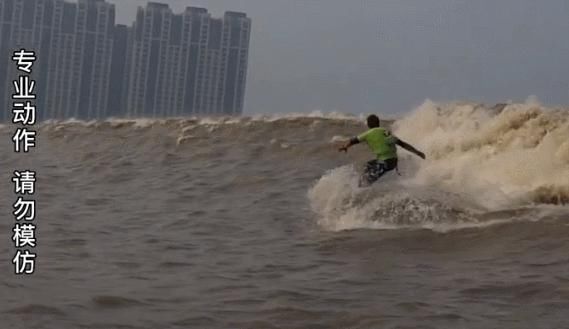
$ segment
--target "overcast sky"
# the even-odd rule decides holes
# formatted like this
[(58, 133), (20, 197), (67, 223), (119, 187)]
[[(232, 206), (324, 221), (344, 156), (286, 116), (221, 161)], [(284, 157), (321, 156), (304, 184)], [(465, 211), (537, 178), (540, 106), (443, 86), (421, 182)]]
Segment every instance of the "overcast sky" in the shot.
[[(428, 98), (434, 100), (467, 100), (491, 103), (510, 100), (521, 101), (534, 94), (545, 104), (569, 104), (569, 0), (372, 0), (163, 0), (179, 13), (188, 5), (204, 7), (216, 16), (221, 16), (225, 10), (245, 11), (253, 21), (245, 110), (245, 114), (264, 113), (309, 112), (316, 110), (361, 113), (375, 112), (392, 114), (408, 111)], [(116, 4), (118, 22), (130, 25), (134, 19), (137, 6), (146, 4), (147, 0), (107, 0)]]

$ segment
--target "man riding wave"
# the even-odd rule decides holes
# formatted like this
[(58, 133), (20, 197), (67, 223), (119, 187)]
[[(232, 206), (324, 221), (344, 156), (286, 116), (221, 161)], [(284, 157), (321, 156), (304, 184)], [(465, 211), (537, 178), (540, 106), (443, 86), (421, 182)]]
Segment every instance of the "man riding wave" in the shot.
[(364, 183), (370, 185), (377, 181), (381, 176), (387, 172), (397, 168), (398, 164), (397, 151), (397, 145), (418, 156), (425, 160), (425, 154), (412, 146), (393, 135), (389, 130), (380, 127), (380, 121), (378, 117), (373, 114), (367, 117), (367, 123), (369, 130), (356, 137), (351, 138), (348, 142), (339, 148), (339, 151), (347, 152), (350, 147), (363, 142), (367, 143), (371, 150), (376, 156), (376, 158), (367, 162), (360, 184)]

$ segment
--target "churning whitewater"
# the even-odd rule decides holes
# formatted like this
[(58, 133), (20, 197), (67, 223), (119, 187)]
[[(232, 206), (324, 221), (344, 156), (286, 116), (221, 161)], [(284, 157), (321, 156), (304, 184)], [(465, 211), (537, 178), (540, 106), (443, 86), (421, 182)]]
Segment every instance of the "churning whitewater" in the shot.
[(562, 205), (569, 203), (569, 123), (567, 111), (546, 109), (536, 104), (500, 105), (490, 109), (479, 105), (438, 105), (427, 101), (414, 112), (393, 124), (393, 130), (396, 135), (412, 141), (429, 155), (429, 160), (424, 163), (410, 157), (406, 160), (409, 164), (408, 174), (397, 182), (386, 179), (369, 191), (357, 188), (358, 169), (350, 165), (329, 171), (312, 189), (309, 194), (314, 211), (321, 215), (320, 222), (325, 227), (335, 229), (421, 227), (443, 230), (504, 222), (494, 218), (498, 211), (502, 218), (505, 211), (519, 210), (511, 215), (511, 219), (520, 220), (520, 213), (527, 213), (529, 218), (535, 218), (534, 212), (539, 210), (549, 214), (552, 208), (540, 206), (544, 204)]
[[(337, 152), (337, 144), (365, 130), (365, 115), (323, 114), (213, 118), (113, 119), (102, 121), (47, 121), (38, 126), (37, 147), (24, 156), (13, 152), (12, 137), (15, 126), (0, 126), (1, 180), (9, 183), (15, 169), (37, 170), (37, 272), (24, 280), (11, 274), (0, 277), (0, 317), (6, 328), (356, 328), (361, 329), (414, 327), (431, 328), (564, 328), (569, 305), (569, 116), (567, 109), (547, 108), (533, 102), (488, 107), (476, 104), (438, 104), (429, 101), (396, 121), (385, 121), (394, 134), (427, 153), (424, 161), (399, 149), (401, 177), (392, 171), (368, 188), (356, 187), (364, 163), (372, 157), (365, 145), (354, 146), (348, 154)], [(13, 217), (9, 209), (0, 213), (0, 272), (11, 273)], [(15, 203), (13, 185), (5, 183), (0, 190), (2, 205)]]

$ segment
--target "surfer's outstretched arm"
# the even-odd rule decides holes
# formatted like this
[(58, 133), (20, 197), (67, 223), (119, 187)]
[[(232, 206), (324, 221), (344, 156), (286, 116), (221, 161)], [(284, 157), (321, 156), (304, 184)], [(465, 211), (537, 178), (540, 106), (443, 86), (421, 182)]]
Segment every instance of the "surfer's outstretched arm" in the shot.
[(425, 159), (425, 154), (422, 152), (418, 150), (411, 145), (399, 139), (398, 138), (396, 144), (400, 146), (410, 152), (424, 159)]
[(360, 143), (358, 137), (353, 137), (347, 142), (339, 148), (339, 151), (342, 151), (347, 152), (350, 147), (356, 144)]

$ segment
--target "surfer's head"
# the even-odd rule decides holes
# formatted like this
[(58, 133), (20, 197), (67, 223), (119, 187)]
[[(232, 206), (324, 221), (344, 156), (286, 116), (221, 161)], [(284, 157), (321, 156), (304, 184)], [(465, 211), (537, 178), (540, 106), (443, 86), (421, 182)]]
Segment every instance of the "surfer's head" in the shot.
[(372, 114), (367, 117), (367, 124), (368, 128), (373, 129), (371, 128), (376, 128), (380, 126), (380, 121), (378, 117), (376, 115)]

